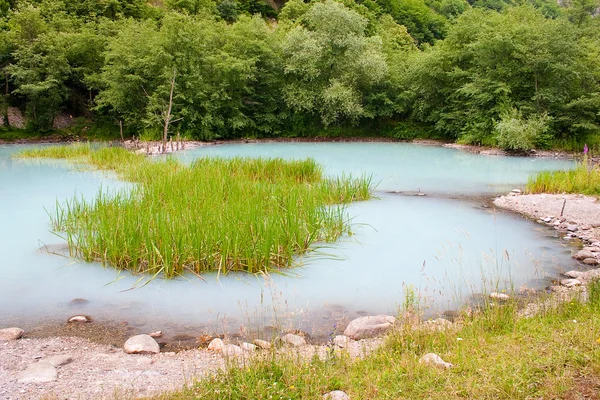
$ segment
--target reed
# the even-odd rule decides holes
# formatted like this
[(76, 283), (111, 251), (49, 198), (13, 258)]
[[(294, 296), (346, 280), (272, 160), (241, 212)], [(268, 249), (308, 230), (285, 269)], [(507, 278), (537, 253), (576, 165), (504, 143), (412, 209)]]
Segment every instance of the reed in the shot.
[(592, 195), (600, 195), (600, 166), (589, 164), (585, 158), (584, 161), (578, 164), (574, 170), (565, 171), (541, 172), (529, 178), (527, 186), (527, 191), (533, 193), (578, 193)]
[(153, 161), (119, 148), (104, 148), (92, 149), (79, 146), (75, 149), (45, 148), (22, 153), (19, 157), (58, 157), (82, 161), (101, 169), (116, 171), (122, 179), (137, 183), (131, 190), (110, 195), (101, 190), (92, 201), (74, 198), (59, 206), (51, 217), (54, 230), (65, 232), (72, 255), (88, 261), (96, 261), (135, 273), (161, 274), (168, 278), (190, 271), (198, 274), (209, 271), (224, 273), (235, 271), (259, 272), (272, 271), (293, 266), (295, 255), (307, 252), (318, 242), (330, 242), (351, 231), (345, 203), (371, 198), (371, 180), (368, 176), (356, 179), (348, 176), (325, 180), (322, 169), (314, 160), (286, 161), (281, 159), (247, 158), (200, 158), (188, 166), (171, 158)]

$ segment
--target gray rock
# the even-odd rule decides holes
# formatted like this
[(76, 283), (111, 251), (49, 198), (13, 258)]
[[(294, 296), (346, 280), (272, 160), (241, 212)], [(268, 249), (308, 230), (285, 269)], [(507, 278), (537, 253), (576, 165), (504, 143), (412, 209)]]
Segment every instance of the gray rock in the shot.
[(587, 271), (580, 277), (580, 280), (589, 281), (600, 278), (600, 267), (599, 269), (595, 269)]
[(271, 343), (267, 341), (259, 339), (255, 339), (254, 341), (253, 339), (253, 344), (254, 344), (260, 348), (263, 349), (270, 349), (271, 347)]
[(595, 258), (587, 258), (581, 261), (587, 265), (596, 265), (598, 264), (598, 260)]
[(217, 351), (218, 352), (223, 350), (225, 346), (225, 345), (222, 339), (218, 338), (215, 338), (210, 342), (208, 346), (208, 350), (215, 351)]
[(127, 340), (124, 345), (124, 349), (127, 354), (156, 354), (160, 352), (160, 347), (158, 343), (150, 336), (146, 334), (141, 334), (132, 337)]
[(595, 252), (599, 252), (600, 250), (600, 248), (593, 246), (587, 246), (582, 249), (582, 250), (586, 251)]
[(581, 285), (582, 283), (580, 280), (576, 279), (564, 279), (560, 281), (560, 283), (561, 285), (566, 287), (568, 288)]
[(565, 272), (563, 275), (569, 278), (575, 279), (579, 279), (580, 278), (585, 274), (583, 271), (579, 271), (571, 270), (572, 271)]
[(57, 369), (48, 362), (41, 361), (30, 365), (25, 370), (20, 372), (17, 376), (18, 382), (23, 383), (45, 383), (49, 382), (56, 381), (58, 377)]
[(336, 335), (333, 340), (333, 344), (338, 347), (343, 348), (347, 348), (350, 344), (351, 339), (349, 337), (342, 335)]
[(489, 297), (493, 299), (505, 301), (510, 299), (510, 296), (504, 293), (503, 293), (494, 292), (490, 293)]
[(350, 399), (349, 395), (344, 392), (340, 390), (336, 390), (330, 392), (326, 394), (321, 397), (325, 400), (350, 400)]
[(306, 344), (306, 340), (304, 337), (290, 333), (288, 333), (281, 337), (282, 342), (293, 346), (301, 346)]
[(225, 357), (229, 358), (230, 357), (234, 357), (243, 355), (244, 352), (239, 346), (231, 344), (228, 344), (223, 347), (221, 354)]
[(22, 337), (23, 333), (24, 333), (23, 329), (16, 327), (12, 327), (8, 328), (0, 329), (0, 341), (5, 341), (16, 340)]
[(68, 322), (71, 323), (84, 323), (91, 322), (91, 318), (87, 317), (89, 316), (81, 315), (77, 315), (70, 318), (69, 318)]
[(550, 217), (546, 217), (545, 219), (544, 217), (542, 221), (546, 223), (549, 223), (554, 219)]
[(257, 349), (257, 345), (245, 342), (244, 342), (239, 346), (245, 351), (252, 352), (256, 350)]
[(72, 357), (69, 355), (55, 355), (57, 356), (52, 356), (44, 359), (39, 362), (44, 362), (48, 363), (54, 367), (56, 367), (68, 364), (72, 361)]
[(452, 327), (452, 322), (446, 319), (442, 318), (435, 318), (437, 319), (429, 320), (423, 322), (423, 326), (428, 329), (435, 331), (442, 331), (448, 329)]
[(386, 315), (377, 315), (375, 316), (368, 316), (355, 319), (349, 323), (344, 332), (344, 335), (349, 337), (352, 339), (357, 340), (374, 337), (386, 333), (394, 325), (396, 320), (394, 317)]
[(572, 232), (576, 232), (578, 230), (578, 226), (573, 224), (569, 224), (568, 226), (567, 224), (567, 231)]
[(434, 353), (429, 353), (425, 355), (418, 362), (426, 365), (438, 367), (443, 368), (449, 368), (453, 367), (453, 364), (444, 361), (441, 357)]
[(514, 189), (510, 192), (512, 193), (517, 194), (522, 194), (522, 191), (519, 189)]
[(587, 258), (594, 258), (595, 256), (595, 254), (589, 251), (583, 250), (582, 250), (578, 252), (572, 257), (578, 260), (583, 260)]
[(149, 335), (150, 336), (153, 338), (158, 338), (162, 336), (162, 331), (152, 331), (154, 332), (150, 332)]

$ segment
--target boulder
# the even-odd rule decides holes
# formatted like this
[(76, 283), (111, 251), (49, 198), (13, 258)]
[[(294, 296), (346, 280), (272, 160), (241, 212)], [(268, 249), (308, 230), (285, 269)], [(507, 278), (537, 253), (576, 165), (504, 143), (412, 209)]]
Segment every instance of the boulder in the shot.
[(578, 260), (583, 260), (589, 258), (594, 258), (595, 256), (595, 254), (593, 252), (584, 250), (582, 250), (578, 252), (572, 257)]
[(596, 269), (593, 269), (585, 272), (580, 278), (580, 280), (589, 281), (600, 278), (600, 268)]
[(20, 328), (16, 327), (12, 327), (8, 328), (0, 329), (0, 341), (5, 341), (16, 340), (22, 337), (24, 330)]
[(49, 382), (56, 381), (58, 377), (58, 373), (55, 367), (49, 363), (44, 361), (42, 361), (29, 365), (25, 370), (20, 372), (17, 376), (18, 382), (23, 383), (45, 383)]
[(146, 334), (141, 334), (132, 337), (127, 340), (124, 345), (124, 351), (128, 354), (156, 354), (160, 352), (160, 347), (158, 343), (150, 336)]
[(322, 396), (323, 400), (350, 400), (350, 399), (349, 395), (344, 392), (340, 390), (334, 390)]
[(441, 368), (449, 368), (453, 367), (453, 364), (444, 361), (441, 357), (434, 353), (429, 353), (425, 355), (419, 360), (419, 363), (424, 364), (429, 366), (433, 366)]
[(282, 342), (296, 347), (301, 346), (306, 344), (306, 339), (302, 336), (290, 333), (288, 333), (281, 337)]
[(386, 315), (377, 315), (375, 316), (366, 316), (355, 319), (349, 323), (344, 332), (344, 335), (350, 337), (351, 339), (358, 340), (378, 336), (384, 334), (394, 325), (396, 320), (394, 317)]
[(579, 271), (571, 270), (572, 271), (565, 272), (563, 275), (569, 278), (578, 279), (581, 277), (585, 274), (583, 271)]
[(225, 345), (222, 339), (218, 338), (215, 338), (210, 342), (208, 346), (208, 350), (214, 351), (218, 352), (223, 350), (225, 346)]
[(564, 279), (560, 281), (560, 283), (561, 285), (566, 287), (568, 288), (581, 285), (582, 283), (580, 280), (576, 279)]
[(257, 345), (245, 342), (244, 342), (239, 346), (245, 351), (252, 352), (256, 350), (257, 349)]
[(254, 341), (253, 339), (253, 344), (257, 346), (262, 349), (270, 349), (271, 347), (271, 343), (267, 341), (259, 339), (255, 339)]
[(597, 259), (595, 258), (587, 258), (582, 261), (582, 262), (587, 265), (597, 265), (599, 263)]
[(225, 357), (229, 358), (230, 357), (234, 357), (243, 355), (244, 351), (239, 346), (231, 344), (226, 344), (221, 351), (221, 354)]
[(336, 335), (333, 340), (333, 344), (338, 347), (343, 348), (347, 348), (350, 344), (351, 339), (349, 337), (342, 335)]
[(504, 293), (503, 293), (494, 292), (490, 293), (489, 297), (492, 299), (505, 301), (510, 299), (510, 296)]

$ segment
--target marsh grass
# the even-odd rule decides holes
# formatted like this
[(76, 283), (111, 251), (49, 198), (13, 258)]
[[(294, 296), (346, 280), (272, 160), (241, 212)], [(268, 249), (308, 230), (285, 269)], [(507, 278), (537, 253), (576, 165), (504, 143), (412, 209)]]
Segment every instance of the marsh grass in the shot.
[[(156, 397), (163, 400), (193, 399), (318, 399), (331, 390), (343, 390), (353, 399), (559, 399), (595, 398), (586, 395), (597, 393), (600, 387), (600, 317), (597, 300), (585, 303), (576, 299), (529, 318), (519, 318), (517, 305), (512, 300), (507, 303), (490, 302), (477, 313), (462, 315), (461, 323), (452, 329), (442, 331), (419, 329), (409, 323), (404, 324), (387, 336), (381, 348), (372, 354), (360, 359), (352, 359), (345, 353), (326, 358), (303, 358), (290, 353), (271, 352), (256, 358), (241, 367), (237, 364), (184, 390)], [(453, 368), (445, 370), (424, 366), (417, 361), (425, 354), (432, 352), (438, 354), (445, 360), (454, 364)], [(590, 290), (599, 292), (600, 286)]]
[(53, 229), (65, 233), (72, 255), (88, 261), (98, 261), (128, 271), (170, 277), (189, 271), (198, 274), (209, 271), (224, 273), (235, 271), (257, 272), (278, 270), (292, 266), (295, 255), (309, 251), (315, 243), (334, 241), (342, 235), (351, 233), (351, 224), (345, 207), (348, 202), (368, 199), (371, 195), (371, 180), (367, 177), (360, 178), (344, 177), (325, 179), (321, 167), (312, 160), (288, 161), (280, 159), (222, 158), (200, 158), (187, 166), (171, 158), (153, 161), (120, 148), (93, 148), (88, 145), (48, 147), (20, 153), (21, 158), (63, 158), (88, 164), (100, 169), (116, 171), (122, 179), (137, 183), (131, 190), (110, 195), (101, 190), (92, 201), (76, 198), (58, 205), (52, 217)]
[(586, 157), (574, 170), (567, 171), (541, 172), (530, 178), (526, 188), (528, 192), (535, 193), (578, 193), (592, 195), (600, 195), (600, 166), (589, 163)]

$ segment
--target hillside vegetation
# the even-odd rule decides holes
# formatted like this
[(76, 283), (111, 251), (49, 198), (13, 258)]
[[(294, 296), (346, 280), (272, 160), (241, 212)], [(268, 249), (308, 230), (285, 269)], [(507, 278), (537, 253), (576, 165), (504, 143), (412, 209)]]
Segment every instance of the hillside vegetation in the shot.
[(579, 148), (585, 141), (594, 148), (600, 141), (600, 18), (593, 17), (600, 5), (598, 0), (573, 0), (560, 7), (555, 0), (343, 0), (268, 2), (257, 0), (170, 0), (147, 2), (139, 0), (0, 0), (0, 62), (4, 85), (1, 97), (5, 126), (17, 108), (26, 115), (26, 132), (50, 131), (60, 115), (67, 120), (71, 132), (118, 135), (121, 125), (125, 134), (158, 139), (168, 121), (168, 134), (197, 139), (355, 134), (384, 135), (402, 139), (428, 137), (521, 150), (548, 147)]

